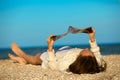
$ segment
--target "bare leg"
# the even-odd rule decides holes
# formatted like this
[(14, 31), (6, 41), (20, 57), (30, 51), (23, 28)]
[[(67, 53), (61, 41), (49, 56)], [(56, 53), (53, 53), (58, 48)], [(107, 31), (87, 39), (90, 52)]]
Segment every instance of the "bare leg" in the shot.
[(16, 42), (12, 43), (11, 47), (12, 51), (20, 57), (24, 58), (27, 62), (28, 63), (36, 65), (40, 65), (42, 62), (42, 60), (40, 58), (40, 54), (36, 54), (35, 56), (29, 55), (27, 54), (19, 48), (17, 44), (15, 43)]
[(9, 53), (8, 55), (10, 58), (11, 59), (14, 61), (16, 61), (20, 63), (21, 64), (27, 64), (27, 62), (24, 58), (18, 57), (16, 57)]

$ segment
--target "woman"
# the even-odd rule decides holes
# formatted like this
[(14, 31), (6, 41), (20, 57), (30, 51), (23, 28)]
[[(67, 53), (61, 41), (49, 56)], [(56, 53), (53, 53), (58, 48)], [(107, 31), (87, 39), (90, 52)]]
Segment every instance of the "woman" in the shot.
[(92, 32), (88, 33), (90, 39), (89, 42), (91, 47), (90, 51), (88, 48), (84, 49), (76, 48), (71, 48), (68, 46), (67, 46), (60, 48), (55, 54), (53, 47), (55, 41), (52, 37), (55, 35), (50, 35), (47, 40), (48, 48), (49, 49), (45, 52), (41, 54), (37, 54), (34, 56), (26, 54), (25, 52), (20, 49), (16, 43), (12, 43), (11, 48), (14, 53), (18, 55), (17, 57), (10, 54), (9, 55), (10, 58), (15, 61), (19, 62), (21, 64), (26, 64), (41, 65), (44, 69), (48, 68), (54, 70), (58, 70), (64, 72), (70, 72), (78, 74), (87, 73), (97, 73), (103, 71), (107, 70), (106, 69), (106, 64), (101, 55), (99, 47), (97, 45), (95, 38), (94, 39), (95, 33), (96, 32), (92, 27)]

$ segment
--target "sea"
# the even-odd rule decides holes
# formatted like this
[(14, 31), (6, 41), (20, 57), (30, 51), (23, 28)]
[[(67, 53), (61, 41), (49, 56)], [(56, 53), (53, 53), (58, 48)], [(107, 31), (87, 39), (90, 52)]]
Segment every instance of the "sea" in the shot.
[[(99, 45), (100, 49), (102, 55), (117, 55), (115, 54), (120, 55), (120, 42), (119, 44), (117, 43), (115, 44), (101, 44)], [(40, 47), (28, 47), (20, 48), (26, 53), (32, 55), (34, 55), (38, 53), (42, 53), (41, 54), (47, 50), (47, 46), (42, 46)], [(10, 48), (0, 48), (0, 59), (9, 59), (8, 54), (9, 53), (10, 53), (16, 56), (12, 51)], [(67, 45), (72, 47), (75, 48), (75, 47), (84, 49), (85, 48), (90, 48), (90, 46), (88, 45)], [(55, 46), (54, 47), (55, 52), (56, 51), (63, 46), (66, 46), (64, 45), (57, 45)]]

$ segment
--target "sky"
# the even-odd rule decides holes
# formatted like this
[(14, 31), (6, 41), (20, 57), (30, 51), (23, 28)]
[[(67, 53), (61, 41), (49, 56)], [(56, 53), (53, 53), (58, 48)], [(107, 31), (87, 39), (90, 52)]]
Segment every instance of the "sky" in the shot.
[[(30, 47), (47, 46), (46, 40), (49, 35), (52, 34), (61, 34), (65, 32), (67, 32), (69, 26), (73, 26), (77, 28), (85, 28), (91, 26), (96, 30), (96, 34), (95, 37), (97, 41), (99, 44), (120, 43), (120, 0), (0, 0), (0, 48), (9, 48), (12, 42), (16, 42), (20, 47)], [(56, 41), (55, 45), (84, 44), (89, 44), (88, 39), (89, 41), (89, 38), (87, 34), (86, 34), (80, 33), (82, 34), (70, 34), (63, 38)]]

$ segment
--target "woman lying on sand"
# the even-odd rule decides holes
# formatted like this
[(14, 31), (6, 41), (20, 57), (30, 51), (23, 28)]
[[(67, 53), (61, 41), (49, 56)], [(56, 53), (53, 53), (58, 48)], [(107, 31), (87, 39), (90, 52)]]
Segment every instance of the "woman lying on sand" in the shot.
[(103, 71), (107, 70), (106, 69), (106, 63), (103, 59), (101, 54), (100, 51), (99, 47), (97, 45), (95, 38), (94, 39), (95, 33), (96, 32), (92, 27), (92, 32), (88, 32), (89, 38), (90, 38), (89, 42), (91, 47), (90, 51), (88, 48), (83, 49), (77, 48), (73, 48), (66, 46), (59, 49), (58, 51), (54, 52), (53, 46), (55, 41), (52, 37), (55, 35), (50, 35), (47, 39), (48, 49), (47, 51), (42, 53), (43, 54), (37, 54), (34, 56), (27, 54), (19, 48), (17, 44), (15, 43), (16, 42), (12, 43), (11, 47), (12, 51), (18, 56), (14, 56), (10, 54), (7, 56), (11, 57), (9, 58), (20, 63), (21, 64), (26, 64), (41, 65), (44, 69), (48, 68), (54, 70), (58, 70), (64, 72), (70, 72), (78, 74), (87, 73), (97, 73)]

